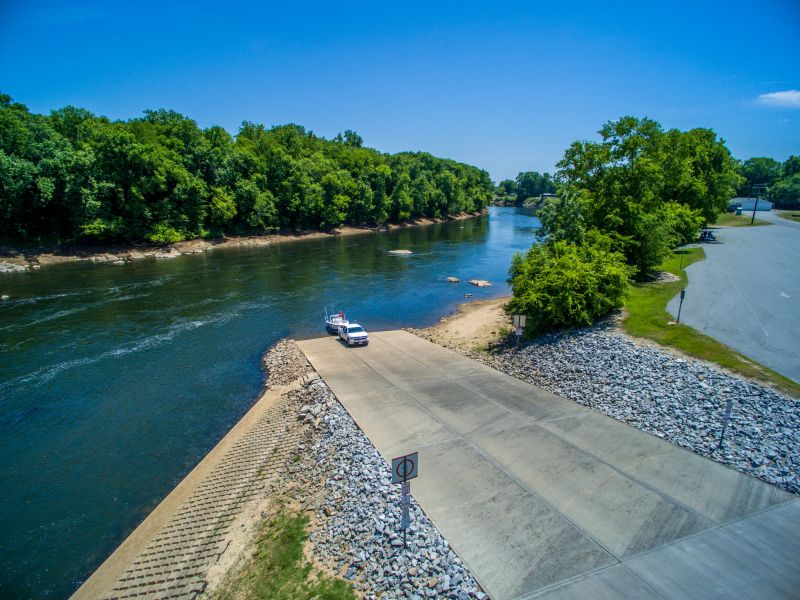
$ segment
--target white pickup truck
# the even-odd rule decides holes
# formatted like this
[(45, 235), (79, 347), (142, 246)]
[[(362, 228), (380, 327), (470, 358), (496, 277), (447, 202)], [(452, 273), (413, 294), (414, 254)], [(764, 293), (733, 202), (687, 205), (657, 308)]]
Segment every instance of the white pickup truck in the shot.
[(349, 323), (338, 328), (338, 336), (350, 346), (357, 345), (368, 345), (368, 335), (362, 326), (356, 323)]

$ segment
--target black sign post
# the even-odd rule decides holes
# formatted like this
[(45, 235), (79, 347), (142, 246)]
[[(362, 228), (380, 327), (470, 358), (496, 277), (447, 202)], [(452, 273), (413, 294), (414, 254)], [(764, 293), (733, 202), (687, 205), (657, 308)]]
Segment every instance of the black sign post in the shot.
[(392, 483), (402, 483), (401, 503), (402, 513), (401, 527), (403, 531), (403, 544), (404, 550), (407, 546), (406, 541), (406, 534), (410, 524), (410, 479), (418, 477), (418, 452), (392, 459)]
[(676, 324), (680, 322), (680, 318), (682, 306), (685, 297), (686, 291), (685, 289), (682, 289), (680, 293), (680, 299), (679, 308), (676, 320)]

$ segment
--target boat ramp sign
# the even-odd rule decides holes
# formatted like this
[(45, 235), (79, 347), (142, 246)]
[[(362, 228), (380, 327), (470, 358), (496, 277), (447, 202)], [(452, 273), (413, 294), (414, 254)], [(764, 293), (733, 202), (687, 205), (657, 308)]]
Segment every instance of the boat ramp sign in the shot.
[(392, 483), (401, 483), (401, 522), (400, 526), (403, 532), (403, 547), (407, 548), (406, 539), (406, 532), (410, 525), (410, 506), (411, 502), (410, 491), (410, 480), (418, 476), (418, 453), (416, 452), (407, 455), (392, 459)]
[(418, 475), (418, 452), (392, 459), (392, 483), (401, 483), (417, 477)]

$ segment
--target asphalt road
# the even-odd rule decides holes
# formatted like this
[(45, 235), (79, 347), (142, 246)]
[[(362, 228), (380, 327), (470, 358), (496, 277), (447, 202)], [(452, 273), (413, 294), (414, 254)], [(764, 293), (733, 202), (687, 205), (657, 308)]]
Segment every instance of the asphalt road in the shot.
[[(795, 381), (800, 383), (800, 223), (789, 221), (773, 213), (758, 213), (757, 218), (770, 221), (773, 225), (757, 227), (722, 228), (715, 231), (718, 243), (703, 244), (707, 259), (687, 267), (688, 283), (680, 320)], [(679, 300), (677, 295), (667, 306), (673, 316), (677, 315)]]
[(800, 585), (800, 501), (795, 496), (606, 416), (403, 331), (371, 332), (369, 347), (347, 348), (331, 337), (300, 341), (299, 347), (386, 460), (418, 450), (419, 477), (412, 481), (412, 495), (494, 600), (582, 600), (586, 598), (660, 600), (758, 598), (762, 599), (795, 598)]

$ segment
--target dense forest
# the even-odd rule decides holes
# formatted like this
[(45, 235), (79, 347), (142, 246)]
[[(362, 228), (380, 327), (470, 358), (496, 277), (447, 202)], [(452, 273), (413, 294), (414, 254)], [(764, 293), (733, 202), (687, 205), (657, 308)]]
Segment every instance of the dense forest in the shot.
[(746, 160), (741, 164), (740, 171), (745, 179), (737, 191), (739, 196), (753, 197), (758, 193), (761, 197), (766, 197), (775, 203), (776, 208), (800, 208), (800, 156), (790, 156), (784, 163), (765, 157), (756, 157)]
[(478, 168), (423, 153), (384, 154), (364, 146), (361, 136), (349, 130), (329, 141), (293, 124), (269, 128), (245, 121), (235, 137), (217, 125), (202, 130), (194, 121), (172, 110), (145, 111), (143, 117), (118, 122), (72, 106), (39, 115), (0, 93), (0, 241), (16, 244), (59, 243), (77, 241), (145, 241), (165, 243), (202, 236), (261, 233), (279, 229), (330, 229), (346, 224), (360, 225), (403, 221), (419, 217), (441, 217), (485, 208), (495, 192), (488, 174)]

